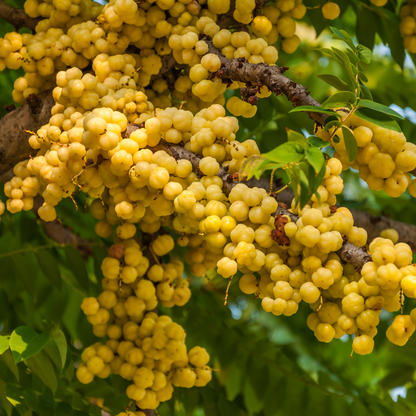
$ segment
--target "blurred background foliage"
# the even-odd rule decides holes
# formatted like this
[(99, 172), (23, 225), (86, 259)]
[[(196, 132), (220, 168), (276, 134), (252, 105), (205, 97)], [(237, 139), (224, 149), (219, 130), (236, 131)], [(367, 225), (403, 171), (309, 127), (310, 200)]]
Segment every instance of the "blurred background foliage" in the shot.
[[(309, 306), (305, 305), (292, 317), (275, 317), (262, 311), (259, 301), (241, 294), (236, 281), (231, 288), (228, 306), (224, 306), (225, 281), (213, 272), (205, 279), (192, 279), (192, 300), (183, 308), (160, 311), (173, 317), (186, 328), (188, 348), (197, 344), (207, 348), (212, 357), (211, 364), (217, 370), (212, 383), (201, 389), (175, 389), (174, 399), (159, 408), (160, 416), (274, 416), (321, 415), (354, 416), (368, 415), (383, 416), (416, 414), (416, 358), (414, 341), (401, 348), (390, 344), (383, 333), (392, 320), (391, 314), (383, 311), (374, 352), (368, 356), (355, 356), (351, 359), (351, 340), (348, 336), (327, 345), (319, 343), (306, 325)], [(61, 247), (48, 240), (34, 214), (27, 212), (12, 216), (6, 211), (0, 224), (0, 334), (10, 334), (16, 327), (27, 325), (39, 333), (53, 334), (58, 327), (62, 330), (68, 343), (66, 347), (48, 340), (43, 351), (44, 373), (40, 376), (35, 366), (27, 368), (23, 363), (15, 364), (8, 350), (0, 356), (0, 416), (102, 415), (96, 399), (105, 398), (105, 405), (115, 412), (120, 411), (127, 405), (125, 395), (126, 382), (116, 375), (83, 387), (74, 376), (74, 365), (79, 362), (82, 348), (96, 342), (90, 326), (80, 309), (82, 297), (97, 295), (102, 277), (100, 263), (110, 242), (96, 237), (93, 232), (95, 221), (88, 211), (82, 212), (86, 200), (77, 195), (79, 210), (67, 199), (59, 206), (58, 217), (80, 236), (92, 241), (93, 255), (85, 261), (73, 247)], [(374, 57), (367, 74), (369, 87), (376, 101), (393, 108), (406, 118), (401, 125), (408, 141), (416, 143), (416, 75), (413, 57), (405, 54), (398, 28), (398, 18), (394, 13), (400, 2), (390, 1), (381, 15), (371, 10), (368, 1), (341, 0), (342, 16), (331, 25), (347, 31), (360, 42), (374, 49)], [(315, 76), (328, 73), (347, 79), (340, 65), (314, 49), (336, 45), (319, 10), (310, 10), (297, 32), (302, 40), (299, 49), (291, 55), (280, 52), (278, 64), (288, 66), (287, 76), (308, 88), (314, 98), (321, 102), (336, 91)], [(306, 114), (287, 114), (292, 105), (283, 97), (272, 96), (260, 101), (257, 115), (251, 119), (240, 119), (239, 140), (255, 138), (262, 152), (269, 151), (286, 141), (288, 128), (306, 134), (313, 133), (313, 124)], [(407, 193), (394, 201), (384, 193), (370, 191), (353, 170), (342, 173), (346, 187), (340, 204), (416, 224), (415, 207)], [(5, 114), (4, 105), (12, 103), (12, 86), (19, 73), (6, 70), (0, 74), (0, 116)], [(0, 36), (14, 28), (0, 20)], [(321, 0), (304, 0), (307, 6), (316, 6)], [(21, 7), (22, 0), (9, 3)], [(66, 351), (66, 359), (62, 359), (62, 351)]]

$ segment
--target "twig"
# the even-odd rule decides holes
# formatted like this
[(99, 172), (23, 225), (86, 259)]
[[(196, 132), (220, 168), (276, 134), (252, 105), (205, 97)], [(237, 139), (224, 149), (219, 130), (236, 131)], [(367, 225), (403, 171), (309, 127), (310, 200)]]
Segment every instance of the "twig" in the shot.
[(34, 31), (37, 24), (40, 20), (39, 18), (32, 18), (27, 15), (23, 9), (18, 9), (13, 7), (8, 4), (3, 0), (0, 0), (0, 17), (6, 21), (14, 26), (16, 31), (22, 28), (27, 28)]

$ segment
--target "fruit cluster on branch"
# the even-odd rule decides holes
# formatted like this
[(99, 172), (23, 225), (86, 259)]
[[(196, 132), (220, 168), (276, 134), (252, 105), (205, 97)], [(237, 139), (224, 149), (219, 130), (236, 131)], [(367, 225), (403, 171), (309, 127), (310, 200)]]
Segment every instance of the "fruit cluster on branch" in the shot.
[[(308, 105), (315, 106), (320, 106), (320, 103), (311, 97), (306, 87), (296, 83), (283, 74), (289, 68), (263, 63), (256, 64), (248, 62), (243, 58), (237, 59), (228, 59), (213, 45), (212, 40), (206, 39), (209, 48), (209, 52), (219, 57), (221, 62), (221, 68), (212, 74), (230, 85), (234, 81), (240, 82), (246, 84), (246, 89), (251, 88), (249, 93), (243, 99), (251, 104), (256, 105), (259, 99), (256, 95), (262, 87), (267, 87), (268, 90), (278, 95), (285, 95), (288, 100), (292, 102), (294, 106), (304, 106)], [(323, 125), (327, 115), (320, 113), (312, 112), (308, 115), (319, 125)]]
[[(307, 302), (313, 311), (306, 322), (319, 341), (329, 342), (346, 334), (354, 335), (353, 350), (360, 355), (371, 353), (382, 307), (391, 312), (401, 309), (404, 294), (413, 298), (416, 292), (416, 272), (409, 246), (379, 237), (368, 243), (366, 230), (360, 228), (348, 209), (336, 207), (336, 198), (343, 190), (342, 171), (352, 167), (375, 189), (383, 189), (393, 196), (416, 187), (409, 174), (416, 166), (416, 147), (391, 130), (381, 129), (354, 116), (344, 118), (359, 148), (356, 160), (350, 161), (342, 131), (324, 131), (325, 115), (313, 112), (308, 115), (317, 122), (317, 134), (337, 150), (334, 157), (322, 162), (320, 186), (302, 208), (294, 199), (289, 208), (278, 205), (283, 194), (273, 194), (268, 179), (239, 183), (239, 174), (247, 159), (261, 156), (256, 140), (236, 141), (239, 124), (237, 117), (254, 117), (258, 100), (272, 94), (285, 95), (295, 106), (306, 105), (319, 106), (306, 89), (283, 75), (287, 68), (274, 65), (279, 56), (275, 43), (281, 37), (281, 47), (290, 54), (299, 46), (295, 20), (303, 17), (307, 10), (300, 0), (277, 0), (273, 5), (261, 0), (158, 0), (154, 1), (112, 0), (104, 6), (91, 1), (67, 0), (42, 1), (26, 0), (25, 11), (34, 19), (44, 17), (36, 25), (34, 35), (13, 32), (0, 39), (0, 68), (23, 69), (26, 74), (15, 81), (13, 99), (24, 106), (11, 112), (0, 123), (0, 171), (14, 170), (5, 184), (6, 208), (12, 213), (34, 209), (45, 224), (47, 235), (58, 241), (79, 246), (81, 242), (57, 221), (57, 204), (81, 191), (95, 220), (96, 235), (113, 243), (102, 263), (102, 291), (98, 297), (86, 297), (81, 306), (96, 336), (108, 338), (85, 349), (76, 376), (83, 385), (115, 373), (130, 382), (125, 392), (131, 403), (121, 416), (151, 414), (161, 403), (171, 399), (175, 387), (204, 387), (212, 378), (208, 352), (199, 346), (187, 351), (185, 330), (168, 316), (155, 314), (159, 305), (168, 308), (185, 306), (191, 296), (192, 280), (185, 273), (185, 264), (173, 254), (175, 246), (186, 248), (185, 260), (194, 279), (206, 277), (208, 270), (214, 270), (225, 279), (238, 278), (242, 293), (255, 295), (267, 313), (290, 316), (298, 311), (300, 302)], [(388, 338), (397, 345), (404, 345), (415, 330), (415, 315), (397, 317), (387, 331)], [(323, 9), (324, 17), (334, 19), (339, 11), (330, 1)], [(241, 91), (226, 101), (225, 89)]]

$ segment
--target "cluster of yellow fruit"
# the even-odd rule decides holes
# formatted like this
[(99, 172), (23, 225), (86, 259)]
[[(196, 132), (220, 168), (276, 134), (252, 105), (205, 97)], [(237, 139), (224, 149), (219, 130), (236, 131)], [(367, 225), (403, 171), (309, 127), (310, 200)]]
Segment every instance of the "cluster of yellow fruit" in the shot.
[[(220, 222), (218, 230), (211, 230), (210, 217), (203, 222), (203, 231), (207, 232), (205, 237), (209, 248), (210, 230), (222, 233), (225, 243), (223, 252), (225, 256), (218, 263), (218, 273), (227, 278), (232, 276), (239, 270), (249, 276), (243, 278), (243, 282), (247, 281), (255, 282), (252, 272), (259, 272), (265, 270), (259, 287), (264, 288), (271, 282), (270, 273), (275, 264), (283, 264), (279, 256), (283, 256), (290, 266), (297, 266), (300, 262), (299, 256), (304, 247), (303, 240), (310, 238), (314, 239), (313, 247), (320, 240), (320, 230), (311, 231), (309, 226), (298, 230), (294, 223), (287, 227), (292, 228), (290, 238), (297, 236), (298, 242), (293, 241), (293, 245), (290, 251), (285, 247), (276, 243), (272, 238), (272, 232), (275, 228), (275, 221), (274, 214), (278, 206), (276, 199), (268, 195), (266, 191), (258, 188), (249, 188), (243, 184), (237, 184), (231, 191), (229, 195), (230, 207), (228, 208), (230, 213), (240, 224), (234, 223), (232, 229), (227, 229), (228, 224)], [(320, 195), (320, 204), (315, 195), (311, 203), (314, 214), (321, 218), (331, 215), (331, 207), (336, 201), (335, 195), (340, 193), (343, 188), (343, 182), (339, 175), (342, 170), (341, 164), (336, 158), (328, 161), (324, 184), (319, 187), (317, 191)], [(329, 247), (342, 245), (341, 235), (334, 240), (334, 235), (330, 233), (333, 227), (331, 221), (326, 220), (321, 232), (329, 232), (322, 241), (322, 244)], [(342, 212), (334, 215), (335, 223), (340, 223), (341, 231), (346, 231), (342, 228), (343, 216)], [(360, 234), (353, 230), (352, 223), (348, 232), (352, 232), (359, 242), (361, 242)], [(261, 298), (268, 296), (268, 290), (260, 290), (259, 294)], [(251, 293), (257, 292), (253, 283)], [(302, 210), (306, 210), (312, 207), (308, 205)], [(230, 243), (225, 237), (229, 234)], [(293, 207), (296, 213), (299, 208)]]
[[(0, 39), (0, 72), (6, 67), (15, 70), (21, 68), (27, 73), (15, 81), (13, 93), (13, 98), (16, 103), (23, 104), (29, 95), (38, 93), (51, 88), (55, 85), (55, 77), (57, 72), (73, 65), (83, 69), (89, 64), (90, 60), (99, 53), (97, 48), (83, 48), (85, 41), (85, 31), (89, 34), (92, 44), (99, 42), (106, 33), (100, 29), (93, 31), (97, 26), (91, 19), (95, 19), (101, 12), (103, 6), (90, 0), (65, 0), (50, 2), (39, 2), (35, 0), (26, 0), (25, 5), (25, 12), (32, 17), (46, 17), (37, 24), (35, 35), (26, 33), (10, 32)], [(129, 43), (127, 38), (126, 47), (121, 50), (115, 49), (115, 53), (124, 52)]]
[[(197, 2), (192, 0), (143, 2), (138, 3), (132, 0), (113, 0), (103, 6), (90, 0), (58, 0), (50, 1), (26, 0), (25, 11), (30, 17), (43, 17), (36, 26), (35, 35), (12, 32), (0, 39), (0, 72), (6, 67), (13, 69), (23, 68), (26, 74), (16, 80), (13, 93), (14, 100), (22, 105), (30, 94), (36, 94), (54, 86), (56, 73), (71, 67), (86, 68), (99, 54), (107, 54), (111, 57), (125, 52), (129, 46), (134, 49), (131, 54), (133, 67), (125, 68), (123, 76), (133, 78), (143, 87), (150, 87), (147, 93), (155, 106), (162, 108), (170, 107), (173, 99), (178, 107), (184, 101), (185, 108), (195, 112), (214, 103), (225, 104), (223, 93), (226, 87), (219, 78), (208, 79), (209, 70), (200, 59), (209, 52), (207, 43), (199, 39), (201, 35), (214, 38), (214, 45), (229, 58), (244, 58), (251, 62), (263, 62), (274, 64), (279, 56), (274, 45), (281, 35), (283, 49), (290, 54), (296, 50), (301, 40), (295, 35), (296, 26), (295, 19), (301, 19), (307, 11), (301, 0), (279, 0), (274, 4), (265, 6), (253, 16), (252, 10), (243, 15), (238, 11), (242, 2), (238, 2), (234, 14), (245, 16), (244, 21), (251, 22), (248, 33), (244, 31), (229, 31), (227, 27), (221, 27), (216, 23), (222, 14), (229, 12), (230, 2), (211, 1)], [(183, 72), (171, 85), (158, 74), (162, 66), (162, 58), (171, 53)], [(235, 113), (250, 117), (255, 114), (257, 108), (239, 99), (239, 106), (229, 106)], [(102, 71), (110, 69), (106, 76), (122, 70), (101, 55)], [(80, 84), (75, 89), (79, 95)], [(268, 96), (265, 91), (259, 96)], [(238, 88), (239, 84), (235, 83), (234, 88)], [(124, 83), (129, 84), (125, 77)]]
[(60, 27), (67, 30), (75, 24), (94, 19), (101, 13), (102, 8), (102, 4), (89, 0), (58, 0), (48, 1), (26, 0), (24, 4), (24, 9), (27, 15), (33, 18), (43, 18), (40, 23), (42, 26), (35, 31), (41, 32), (40, 28), (44, 29), (47, 25), (54, 28)]
[(360, 178), (366, 182), (371, 190), (384, 191), (391, 197), (398, 197), (407, 189), (412, 196), (416, 196), (416, 180), (411, 178), (409, 173), (416, 168), (416, 145), (406, 141), (404, 134), (377, 126), (354, 115), (346, 119), (345, 124), (353, 134), (357, 142), (358, 148), (358, 155), (354, 161), (349, 162), (342, 128), (334, 129), (327, 132), (321, 128), (317, 128), (317, 136), (325, 141), (329, 141), (336, 151), (334, 157), (339, 159), (342, 163), (342, 169), (346, 170), (350, 167), (359, 171)]
[[(159, 303), (165, 307), (182, 306), (189, 300), (191, 294), (188, 281), (183, 279), (184, 265), (179, 259), (172, 259), (169, 263), (161, 265), (157, 262), (150, 267), (149, 259), (143, 255), (142, 248), (134, 238), (136, 227), (129, 222), (119, 226), (117, 230), (116, 244), (111, 246), (108, 255), (103, 261), (101, 267), (104, 277), (102, 281), (103, 292), (96, 298), (90, 297), (84, 299), (81, 307), (92, 325), (95, 336), (108, 338), (105, 344), (97, 343), (85, 349), (81, 357), (82, 361), (77, 371), (77, 377), (80, 382), (87, 384), (93, 381), (94, 377), (106, 378), (111, 374), (117, 374), (133, 383), (127, 388), (126, 393), (129, 398), (135, 401), (139, 409), (156, 409), (159, 403), (170, 399), (173, 392), (173, 386), (190, 388), (204, 386), (212, 379), (211, 370), (207, 365), (210, 357), (204, 348), (195, 347), (188, 352), (185, 343), (185, 331), (168, 316), (159, 316), (154, 312)], [(169, 253), (175, 245), (171, 236), (164, 234), (153, 240), (147, 248), (157, 259)]]
[[(15, 168), (16, 174), (22, 176), (22, 181), (31, 182), (31, 187), (25, 186), (25, 194), (17, 190), (9, 194), (8, 187), (17, 186), (17, 179), (6, 186), (6, 194), (13, 198), (41, 194), (45, 201), (38, 214), (45, 222), (56, 219), (55, 207), (61, 199), (70, 197), (77, 188), (96, 200), (91, 203), (91, 212), (99, 221), (96, 226), (96, 233), (105, 239), (112, 234), (112, 226), (124, 221), (130, 224), (137, 223), (143, 232), (152, 233), (157, 232), (162, 224), (169, 225), (179, 233), (199, 232), (199, 222), (207, 217), (219, 214), (223, 217), (227, 211), (223, 189), (223, 180), (240, 169), (241, 164), (250, 156), (260, 154), (256, 144), (253, 140), (247, 140), (242, 144), (234, 139), (239, 126), (235, 117), (225, 117), (225, 109), (219, 105), (213, 105), (199, 112), (194, 116), (191, 112), (172, 107), (164, 110), (156, 109), (143, 92), (137, 90), (132, 77), (128, 88), (122, 87), (115, 92), (106, 85), (114, 81), (124, 83), (122, 78), (118, 81), (114, 78), (98, 78), (105, 72), (98, 57), (94, 60), (99, 76), (85, 75), (76, 67), (57, 73), (58, 85), (53, 92), (56, 101), (49, 124), (44, 126), (28, 139), (31, 146), (39, 151), (37, 156)], [(183, 142), (183, 151), (188, 152), (188, 161), (184, 158), (176, 159), (168, 154), (170, 145), (179, 143)], [(115, 55), (105, 62), (110, 66), (115, 65), (128, 70), (129, 65), (127, 55)], [(191, 153), (204, 155), (197, 167), (191, 166)], [(24, 208), (20, 202), (12, 204), (11, 209), (15, 212)], [(129, 120), (136, 123), (136, 130), (126, 131)], [(262, 196), (268, 196), (263, 189)], [(182, 220), (185, 213), (187, 221)], [(221, 169), (223, 179), (219, 175)]]
[[(288, 53), (293, 53), (298, 47), (300, 42), (299, 38), (295, 35), (296, 27), (296, 23), (294, 19), (302, 19), (306, 13), (307, 9), (301, 0), (276, 0), (274, 4), (268, 4), (264, 6), (260, 12), (256, 10), (256, 2), (253, 0), (237, 0), (233, 16), (235, 20), (246, 25), (250, 24), (250, 28), (253, 33), (260, 38), (266, 36), (269, 44), (273, 45), (278, 39), (279, 34), (283, 39), (281, 46), (284, 51)], [(215, 2), (222, 7), (226, 2)], [(229, 1), (227, 9), (229, 9)]]
[[(41, 187), (39, 180), (35, 177), (33, 177), (27, 168), (28, 161), (24, 161), (18, 163), (13, 169), (14, 177), (9, 181), (4, 184), (4, 191), (7, 198), (9, 198), (6, 202), (7, 210), (12, 213), (23, 211), (28, 211), (32, 209), (34, 203), (33, 199), (38, 193)], [(4, 212), (5, 206), (3, 202), (0, 203), (0, 216)]]
[[(390, 312), (400, 310), (403, 301), (401, 289), (414, 296), (416, 267), (411, 264), (412, 256), (410, 247), (403, 243), (394, 244), (388, 239), (376, 238), (369, 246), (369, 251), (372, 256), (373, 261), (365, 263), (360, 274), (348, 265), (343, 267), (339, 262), (339, 271), (333, 284), (321, 291), (321, 295), (317, 292), (316, 299), (322, 296), (322, 303), (317, 302), (310, 306), (316, 311), (308, 317), (308, 327), (314, 331), (315, 335), (320, 341), (329, 342), (334, 338), (339, 338), (346, 334), (356, 334), (353, 343), (353, 351), (363, 355), (370, 353), (374, 347), (374, 340), (379, 322), (379, 314), (383, 308)], [(415, 330), (409, 316), (397, 315), (387, 332), (387, 336), (391, 342), (397, 345), (404, 345)], [(315, 286), (314, 276), (319, 270), (310, 277)]]
[(416, 0), (408, 0), (408, 2), (401, 7), (400, 14), (401, 21), (400, 24), (400, 32), (404, 40), (404, 47), (411, 53), (416, 53), (416, 23), (415, 12)]
[[(416, 264), (412, 264), (412, 252), (409, 246), (404, 243), (399, 243), (395, 244), (389, 239), (377, 238), (369, 245), (369, 251), (372, 256), (372, 261), (365, 264), (361, 273), (362, 277), (367, 285), (373, 299), (379, 298), (377, 302), (382, 303), (382, 307), (390, 312), (399, 310), (403, 303), (404, 299), (403, 295), (413, 298), (415, 297), (416, 283)], [(400, 346), (405, 345), (415, 330), (416, 314), (416, 310), (410, 315), (400, 315), (396, 316), (392, 324), (388, 329), (386, 334), (388, 339), (393, 343)]]

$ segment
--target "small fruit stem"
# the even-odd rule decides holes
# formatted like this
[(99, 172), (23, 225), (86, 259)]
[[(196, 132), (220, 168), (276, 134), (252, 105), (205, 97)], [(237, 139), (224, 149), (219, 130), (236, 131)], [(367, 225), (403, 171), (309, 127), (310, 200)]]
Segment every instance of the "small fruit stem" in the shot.
[(399, 294), (400, 307), (401, 315), (403, 315), (404, 299), (403, 293), (403, 289), (400, 289)]
[(131, 400), (127, 407), (124, 409), (127, 411), (129, 411), (130, 408), (134, 402), (135, 401)]
[(234, 276), (231, 276), (231, 277), (227, 286), (225, 297), (224, 306), (226, 306), (228, 302), (228, 300), (229, 290)]
[(151, 245), (149, 245), (149, 249), (153, 256), (156, 262), (159, 266), (161, 265), (156, 255), (155, 254)]
[(274, 175), (277, 169), (273, 169), (271, 173), (270, 182), (270, 188), (269, 195), (272, 194), (273, 190), (273, 181)]
[(274, 193), (277, 195), (284, 191), (286, 189), (290, 186), (291, 186), (291, 182), (290, 182), (283, 187)]
[(322, 292), (321, 290), (320, 300), (320, 304), (318, 308), (317, 308), (315, 312), (321, 311), (319, 310), (322, 308), (323, 304), (323, 299)]

